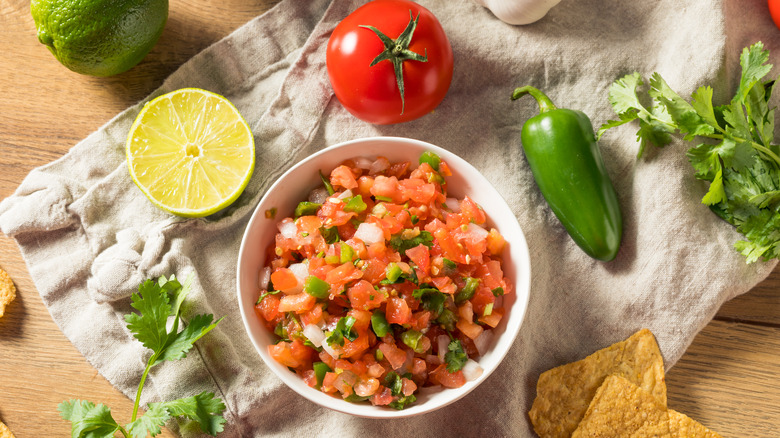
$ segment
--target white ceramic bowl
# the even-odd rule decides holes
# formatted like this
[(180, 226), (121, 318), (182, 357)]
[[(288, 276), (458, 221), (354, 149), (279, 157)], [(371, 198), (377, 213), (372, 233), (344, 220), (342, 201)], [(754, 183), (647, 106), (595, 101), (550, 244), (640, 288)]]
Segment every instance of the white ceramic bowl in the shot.
[[(417, 140), (393, 137), (374, 137), (354, 140), (328, 147), (293, 166), (270, 187), (258, 205), (246, 229), (238, 255), (237, 290), (239, 307), (248, 336), (267, 366), (289, 387), (306, 398), (322, 406), (338, 411), (362, 417), (377, 418), (399, 418), (430, 412), (456, 401), (474, 389), (495, 370), (514, 342), (523, 321), (529, 299), (530, 279), (530, 265), (528, 248), (523, 234), (515, 217), (503, 199), (490, 183), (469, 163), (445, 149)], [(254, 312), (254, 306), (259, 294), (258, 282), (259, 272), (265, 264), (266, 250), (278, 232), (276, 222), (291, 215), (299, 201), (305, 200), (311, 190), (321, 185), (319, 170), (326, 174), (345, 160), (352, 158), (384, 156), (391, 161), (411, 161), (414, 165), (423, 151), (434, 152), (451, 167), (453, 176), (447, 178), (448, 196), (462, 199), (466, 194), (482, 206), (488, 217), (488, 223), (498, 229), (508, 243), (502, 258), (503, 273), (515, 286), (514, 293), (504, 296), (505, 316), (495, 330), (491, 348), (478, 361), (484, 372), (480, 377), (456, 389), (445, 389), (421, 392), (415, 403), (401, 411), (386, 407), (374, 406), (369, 403), (351, 403), (316, 390), (306, 385), (301, 378), (271, 358), (267, 349), (275, 337), (263, 325)], [(278, 210), (274, 219), (266, 218), (266, 211), (274, 207)]]

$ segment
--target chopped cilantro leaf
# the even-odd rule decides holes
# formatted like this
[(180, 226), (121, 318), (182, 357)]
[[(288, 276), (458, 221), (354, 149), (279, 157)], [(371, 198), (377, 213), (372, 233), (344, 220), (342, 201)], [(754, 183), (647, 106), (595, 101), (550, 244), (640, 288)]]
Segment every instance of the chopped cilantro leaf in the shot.
[(445, 355), (445, 361), (447, 365), (447, 370), (451, 373), (461, 370), (467, 361), (468, 357), (464, 350), (460, 341), (454, 338), (448, 345), (448, 351)]
[(326, 341), (331, 345), (335, 344), (343, 347), (345, 338), (351, 341), (355, 341), (358, 336), (357, 332), (353, 329), (356, 319), (350, 316), (340, 318), (334, 330), (327, 336)]
[(425, 245), (429, 248), (433, 246), (433, 236), (429, 231), (422, 230), (417, 236), (409, 239), (405, 239), (402, 237), (402, 233), (392, 236), (388, 243), (391, 248), (403, 254), (407, 250), (416, 247), (421, 244)]

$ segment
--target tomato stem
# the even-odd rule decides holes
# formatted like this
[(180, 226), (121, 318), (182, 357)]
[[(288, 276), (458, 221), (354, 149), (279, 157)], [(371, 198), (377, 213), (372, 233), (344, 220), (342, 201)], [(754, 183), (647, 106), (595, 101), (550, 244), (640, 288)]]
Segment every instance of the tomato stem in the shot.
[(402, 105), (401, 114), (404, 114), (405, 104), (405, 96), (403, 76), (403, 62), (410, 60), (424, 62), (428, 61), (426, 49), (424, 56), (408, 49), (419, 19), (419, 12), (416, 19), (410, 9), (410, 20), (407, 26), (401, 34), (394, 40), (383, 33), (374, 26), (364, 25), (359, 26), (373, 31), (380, 39), (386, 48), (370, 63), (371, 67), (382, 61), (390, 61), (393, 65), (397, 83), (401, 98)]

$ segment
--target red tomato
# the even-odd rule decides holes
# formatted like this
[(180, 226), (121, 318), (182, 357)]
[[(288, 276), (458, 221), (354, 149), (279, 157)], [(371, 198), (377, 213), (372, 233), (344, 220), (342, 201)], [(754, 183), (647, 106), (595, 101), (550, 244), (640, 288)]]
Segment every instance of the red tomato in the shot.
[[(326, 56), (327, 70), (335, 95), (346, 109), (361, 120), (376, 124), (392, 124), (416, 119), (430, 112), (437, 107), (444, 97), (451, 83), (453, 70), (453, 56), (450, 44), (439, 22), (429, 10), (409, 0), (374, 0), (357, 9), (336, 26), (328, 42)], [(411, 16), (418, 20), (407, 50), (427, 59), (426, 63), (413, 59), (403, 60), (402, 67), (403, 95), (400, 91), (393, 61), (386, 59), (370, 65), (385, 49), (384, 43), (374, 31), (363, 26), (372, 26), (391, 39), (396, 40), (411, 23)]]
[(774, 22), (779, 29), (780, 27), (780, 0), (768, 0), (768, 5), (770, 14)]

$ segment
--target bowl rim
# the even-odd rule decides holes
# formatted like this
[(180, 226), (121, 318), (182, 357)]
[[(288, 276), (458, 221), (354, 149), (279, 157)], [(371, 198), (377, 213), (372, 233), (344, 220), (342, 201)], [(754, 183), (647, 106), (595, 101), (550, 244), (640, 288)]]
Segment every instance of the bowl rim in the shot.
[[(435, 411), (464, 397), (485, 380), (498, 368), (516, 340), (529, 308), (531, 275), (530, 254), (525, 236), (514, 215), (503, 197), (481, 172), (460, 156), (443, 148), (424, 141), (404, 137), (376, 136), (358, 138), (327, 146), (297, 162), (276, 179), (265, 192), (256, 206), (244, 230), (236, 262), (236, 290), (239, 309), (246, 334), (267, 367), (291, 389), (308, 400), (332, 410), (364, 418), (405, 418)], [(242, 260), (249, 243), (250, 232), (261, 224), (265, 217), (264, 204), (275, 191), (300, 168), (323, 157), (354, 146), (376, 143), (386, 143), (409, 146), (422, 150), (428, 150), (437, 154), (455, 170), (467, 169), (469, 180), (476, 179), (478, 184), (489, 188), (493, 196), (501, 201), (497, 209), (506, 209), (510, 215), (518, 233), (506, 241), (521, 245), (518, 251), (512, 250), (513, 255), (511, 264), (516, 271), (512, 304), (510, 318), (505, 318), (503, 332), (496, 336), (488, 353), (480, 357), (480, 366), (484, 357), (490, 355), (490, 367), (483, 367), (483, 375), (459, 388), (441, 390), (445, 395), (432, 402), (427, 399), (400, 410), (360, 403), (352, 403), (314, 389), (305, 384), (302, 379), (268, 356), (266, 347), (253, 335), (249, 320), (249, 315), (255, 316), (254, 306), (245, 309), (242, 285)], [(362, 155), (358, 153), (344, 156), (340, 161)], [(367, 153), (362, 156), (375, 156), (380, 154)], [(510, 329), (508, 321), (513, 321), (511, 332), (507, 333)], [(491, 223), (491, 214), (487, 219)], [(423, 398), (424, 394), (417, 397)]]

